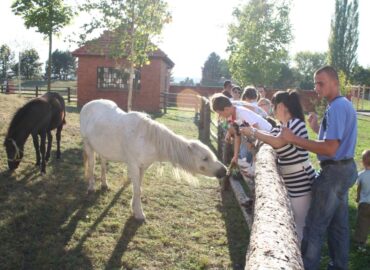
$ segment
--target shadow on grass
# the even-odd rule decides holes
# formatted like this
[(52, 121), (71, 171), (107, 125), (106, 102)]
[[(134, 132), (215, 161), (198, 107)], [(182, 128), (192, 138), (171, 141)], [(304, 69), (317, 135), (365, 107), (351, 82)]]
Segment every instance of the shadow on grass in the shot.
[(122, 265), (121, 259), (133, 237), (135, 236), (136, 232), (138, 229), (143, 223), (144, 222), (137, 221), (132, 215), (126, 222), (120, 238), (117, 243), (113, 251), (105, 269), (107, 270), (114, 269), (121, 269)]
[(240, 270), (244, 269), (245, 261), (245, 257), (249, 241), (249, 230), (247, 225), (239, 208), (234, 206), (238, 204), (236, 201), (235, 197), (231, 189), (225, 191), (221, 191), (222, 205), (219, 205), (219, 211), (222, 213), (225, 224), (228, 241), (228, 245), (230, 257), (232, 264), (233, 270)]
[(76, 106), (66, 104), (65, 108), (67, 113), (79, 113), (80, 111), (80, 109)]
[(77, 224), (82, 218), (86, 212), (96, 201), (101, 194), (97, 193), (91, 200), (85, 201), (86, 184), (83, 180), (83, 168), (80, 156), (82, 150), (73, 148), (63, 152), (63, 160), (76, 160), (72, 163), (59, 161), (49, 162), (46, 175), (40, 175), (37, 168), (27, 167), (22, 176), (17, 179), (5, 172), (1, 173), (0, 190), (1, 211), (0, 216), (0, 269), (73, 269), (73, 265), (82, 269), (93, 269), (90, 260), (80, 248), (78, 255), (78, 259), (71, 264), (64, 264), (66, 245), (76, 229)]

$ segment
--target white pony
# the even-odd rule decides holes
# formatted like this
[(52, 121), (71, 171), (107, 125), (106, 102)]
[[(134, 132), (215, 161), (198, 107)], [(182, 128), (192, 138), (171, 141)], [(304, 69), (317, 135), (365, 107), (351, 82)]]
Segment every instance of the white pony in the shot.
[(94, 170), (95, 160), (94, 153), (96, 152), (101, 157), (101, 174), (102, 188), (107, 188), (106, 174), (106, 161), (125, 162), (128, 166), (128, 177), (133, 185), (132, 209), (136, 219), (144, 220), (145, 216), (142, 209), (141, 200), (141, 184), (144, 172), (153, 162), (160, 161), (169, 161), (174, 165), (192, 173), (198, 173), (209, 176), (223, 177), (226, 173), (226, 167), (221, 163), (207, 146), (196, 140), (189, 140), (175, 134), (165, 126), (151, 119), (145, 114), (137, 112), (133, 112), (127, 113), (121, 110), (113, 101), (101, 99), (92, 101), (84, 105), (80, 114), (80, 130), (83, 140), (84, 145), (85, 177), (89, 180), (88, 192), (94, 191)]

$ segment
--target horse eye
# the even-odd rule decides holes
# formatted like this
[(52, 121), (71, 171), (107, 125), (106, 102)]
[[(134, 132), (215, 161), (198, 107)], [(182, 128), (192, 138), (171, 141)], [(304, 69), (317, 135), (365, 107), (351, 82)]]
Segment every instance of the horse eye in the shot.
[(208, 157), (204, 157), (203, 160), (203, 161), (207, 162), (205, 161), (208, 161)]

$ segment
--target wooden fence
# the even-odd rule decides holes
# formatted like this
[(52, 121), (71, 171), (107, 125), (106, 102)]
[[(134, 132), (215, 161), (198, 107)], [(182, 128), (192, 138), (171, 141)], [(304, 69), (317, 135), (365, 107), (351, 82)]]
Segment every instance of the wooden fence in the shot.
[[(1, 85), (0, 89), (1, 93), (8, 94), (16, 94), (21, 95), (27, 98), (32, 98), (40, 96), (48, 91), (46, 87), (41, 87), (37, 86), (33, 87), (24, 87), (18, 88)], [(77, 91), (75, 88), (67, 87), (52, 87), (50, 91), (59, 93), (68, 103), (75, 102), (77, 101)]]
[[(269, 145), (261, 144), (257, 152), (255, 159), (255, 175), (254, 179), (243, 177), (249, 190), (245, 190), (239, 180), (231, 178), (230, 183), (236, 198), (241, 208), (242, 212), (251, 231), (249, 245), (246, 257), (246, 262), (245, 269), (294, 269), (296, 270), (303, 269), (303, 263), (301, 258), (300, 247), (297, 235), (295, 231), (294, 219), (288, 195), (283, 181), (278, 171), (276, 164), (276, 156), (274, 151)], [(224, 156), (223, 150), (225, 149), (223, 141), (224, 137), (223, 127), (213, 119), (208, 98), (201, 97), (201, 101), (199, 121), (199, 138), (208, 145), (211, 141), (215, 141), (217, 145), (217, 151), (220, 159)]]

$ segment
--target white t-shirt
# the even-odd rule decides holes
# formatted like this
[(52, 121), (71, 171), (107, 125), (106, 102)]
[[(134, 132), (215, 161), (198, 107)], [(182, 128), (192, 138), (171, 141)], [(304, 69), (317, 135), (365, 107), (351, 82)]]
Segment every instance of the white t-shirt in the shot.
[(252, 125), (258, 124), (258, 129), (263, 130), (269, 132), (272, 128), (271, 124), (266, 120), (262, 117), (256, 113), (242, 106), (235, 106), (236, 110), (236, 116), (235, 121), (237, 124), (241, 124), (244, 120), (245, 121), (250, 124), (248, 125), (254, 126)]
[(360, 198), (359, 203), (366, 203), (370, 204), (370, 170), (362, 170), (358, 175), (357, 184), (362, 186), (361, 187)]

